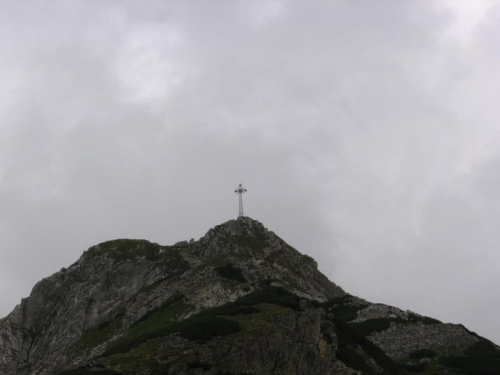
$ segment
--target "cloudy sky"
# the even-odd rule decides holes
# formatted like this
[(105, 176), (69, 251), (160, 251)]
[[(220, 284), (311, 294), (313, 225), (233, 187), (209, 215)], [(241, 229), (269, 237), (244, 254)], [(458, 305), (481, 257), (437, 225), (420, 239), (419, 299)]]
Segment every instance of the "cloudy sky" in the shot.
[(317, 259), (323, 272), (350, 293), (372, 301), (390, 304), (449, 322), (459, 323), (500, 344), (500, 275), (500, 5), (496, 0), (343, 0), (308, 2), (297, 0), (213, 1), (37, 0), (0, 2), (0, 317), (8, 314), (37, 281), (76, 261), (84, 250), (101, 241), (118, 238), (144, 238), (164, 245), (202, 236), (208, 229), (238, 215), (235, 187), (241, 181), (248, 189), (245, 199), (245, 213), (261, 222), (299, 250)]

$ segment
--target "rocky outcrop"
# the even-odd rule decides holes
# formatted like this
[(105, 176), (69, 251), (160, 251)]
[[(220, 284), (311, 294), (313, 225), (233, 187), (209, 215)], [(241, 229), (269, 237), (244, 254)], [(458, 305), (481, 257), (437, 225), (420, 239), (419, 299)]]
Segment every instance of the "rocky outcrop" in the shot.
[(423, 349), (429, 349), (442, 355), (449, 355), (460, 352), (481, 340), (478, 336), (473, 335), (462, 326), (450, 324), (434, 324), (426, 325), (422, 323), (418, 324), (405, 324), (399, 325), (393, 322), (389, 328), (381, 332), (376, 332), (369, 336), (369, 339), (380, 347), (387, 355), (396, 360), (406, 360), (412, 352)]
[(455, 370), (452, 355), (470, 355), (470, 348), (486, 341), (460, 326), (443, 324), (433, 319), (385, 305), (371, 303), (349, 295), (319, 272), (313, 259), (298, 252), (260, 223), (247, 217), (242, 217), (215, 227), (197, 241), (181, 242), (171, 246), (163, 246), (143, 240), (114, 240), (90, 247), (76, 263), (36, 284), (31, 294), (8, 316), (0, 321), (0, 375), (36, 375), (71, 374), (244, 374), (346, 374), (372, 373), (405, 374), (405, 366), (413, 366), (422, 349), (435, 353), (428, 365), (451, 363), (446, 369), (451, 375)]
[(409, 315), (412, 314), (410, 311), (404, 311), (398, 308), (382, 304), (371, 304), (365, 308), (357, 311), (357, 317), (351, 322), (357, 323), (363, 322), (371, 319), (390, 318), (398, 318), (406, 320), (409, 320)]
[[(220, 305), (247, 294), (265, 282), (286, 287), (302, 296), (320, 301), (345, 293), (316, 270), (313, 264), (260, 223), (249, 218), (240, 218), (215, 227), (198, 241), (184, 242), (171, 246), (161, 246), (140, 240), (122, 240), (110, 241), (93, 247), (86, 251), (75, 264), (41, 281), (34, 287), (30, 297), (26, 299), (7, 317), (0, 321), (0, 374), (50, 374), (54, 369), (74, 360), (70, 349), (87, 330), (99, 324), (113, 319), (116, 315), (123, 314), (122, 322), (124, 330), (148, 312), (155, 309), (175, 294), (182, 293), (188, 299), (191, 306), (191, 314), (206, 308)], [(246, 281), (242, 283), (231, 283), (231, 276), (220, 275), (220, 268), (227, 265)]]

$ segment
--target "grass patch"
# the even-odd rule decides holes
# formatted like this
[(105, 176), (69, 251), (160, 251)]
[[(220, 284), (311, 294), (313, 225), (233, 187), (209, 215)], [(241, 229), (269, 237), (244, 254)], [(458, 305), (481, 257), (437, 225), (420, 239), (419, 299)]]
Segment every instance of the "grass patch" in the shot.
[(229, 316), (242, 315), (257, 313), (260, 311), (256, 306), (262, 303), (272, 304), (299, 310), (300, 301), (299, 297), (283, 288), (267, 286), (262, 289), (257, 290), (242, 297), (232, 302), (200, 312), (198, 315), (202, 316), (207, 315)]
[(357, 330), (364, 335), (368, 336), (375, 332), (381, 332), (387, 330), (392, 322), (399, 324), (411, 324), (417, 322), (424, 322), (425, 325), (439, 323), (439, 321), (431, 318), (421, 317), (420, 316), (418, 320), (412, 319), (407, 320), (397, 317), (393, 318), (381, 318), (369, 319), (362, 322), (350, 323)]
[(207, 313), (210, 315), (221, 315), (228, 316), (243, 315), (255, 313), (259, 313), (259, 309), (254, 306), (242, 305), (232, 302), (234, 303), (229, 303), (212, 309)]
[(420, 322), (426, 325), (438, 324), (442, 324), (442, 322), (436, 319), (430, 317), (417, 315), (415, 314), (409, 314), (408, 317), (408, 321), (413, 323), (417, 323)]
[(362, 304), (354, 302), (351, 295), (346, 294), (346, 295), (332, 299), (322, 304), (323, 308), (329, 312), (332, 312), (337, 320), (341, 320), (347, 322), (353, 320), (357, 317), (357, 312), (362, 309), (368, 306), (368, 304)]
[(208, 370), (212, 368), (213, 367), (211, 364), (202, 362), (187, 362), (186, 364), (188, 368), (193, 369), (195, 369), (200, 368), (204, 370)]
[(422, 349), (416, 350), (409, 354), (409, 358), (415, 359), (430, 358), (434, 358), (437, 354), (434, 350), (426, 348)]
[(374, 332), (381, 332), (387, 330), (390, 326), (391, 322), (406, 324), (408, 324), (407, 321), (400, 318), (377, 318), (375, 319), (369, 319), (365, 321), (357, 323), (350, 323), (350, 325), (354, 327), (357, 331), (365, 336), (369, 336)]
[[(363, 335), (360, 333), (349, 324), (341, 320), (335, 319), (334, 322), (338, 337), (339, 349), (349, 347), (353, 350), (358, 346), (378, 364), (384, 371), (384, 375), (406, 375), (406, 372), (398, 365), (394, 362), (377, 346), (370, 341)], [(349, 359), (354, 360), (352, 353)]]
[(366, 362), (365, 358), (350, 346), (346, 345), (339, 345), (337, 352), (337, 358), (343, 362), (348, 366), (354, 369), (361, 371), (365, 374), (374, 374), (374, 373), (370, 365)]
[(316, 261), (310, 256), (306, 254), (302, 254), (304, 255), (301, 255), (301, 261), (307, 264), (310, 264), (313, 268), (317, 269), (318, 265)]
[(259, 313), (257, 314), (235, 315), (234, 319), (238, 321), (242, 327), (242, 331), (238, 338), (245, 339), (251, 339), (252, 336), (261, 334), (271, 329), (276, 316), (281, 316), (288, 315), (293, 312), (290, 308), (274, 304), (262, 303), (257, 306)]
[(112, 338), (114, 332), (120, 328), (121, 328), (123, 315), (120, 315), (111, 321), (107, 321), (99, 324), (84, 333), (76, 343), (75, 346), (79, 348), (84, 348), (88, 349), (93, 348), (107, 341)]
[(217, 336), (224, 336), (239, 332), (242, 329), (238, 322), (229, 319), (224, 317), (207, 315), (203, 316), (197, 316), (178, 323), (177, 327), (173, 327), (173, 331), (178, 331), (181, 336), (189, 340), (198, 341), (203, 343)]
[(122, 373), (110, 370), (97, 370), (97, 371), (82, 369), (77, 369), (73, 370), (70, 370), (57, 373), (57, 375), (118, 375)]
[[(182, 302), (185, 297), (185, 295), (181, 293), (176, 293), (171, 297), (166, 300), (161, 306), (156, 309), (150, 311), (133, 323), (132, 327), (137, 326), (150, 318), (149, 324), (155, 327), (163, 324), (170, 321), (172, 317), (171, 310), (177, 306), (182, 304)], [(171, 312), (166, 314), (165, 312)]]
[(144, 257), (148, 260), (159, 260), (160, 256), (159, 250), (161, 249), (160, 245), (145, 240), (127, 239), (118, 239), (116, 240), (106, 241), (89, 250), (90, 255), (96, 256), (103, 255), (108, 255), (119, 261), (132, 260), (140, 256)]
[(450, 356), (442, 359), (442, 363), (449, 367), (461, 371), (459, 373), (475, 375), (498, 375), (500, 367), (500, 352), (490, 341), (482, 340), (466, 349), (463, 356)]
[(181, 294), (174, 296), (168, 300), (159, 308), (146, 314), (139, 320), (120, 338), (109, 344), (102, 356), (104, 357), (119, 353), (125, 353), (149, 340), (174, 333), (178, 333), (189, 340), (206, 341), (216, 336), (223, 336), (238, 332), (242, 329), (239, 323), (226, 317), (260, 312), (256, 305), (262, 303), (268, 303), (287, 307), (299, 310), (299, 298), (295, 295), (282, 288), (274, 287), (268, 287), (264, 289), (255, 291), (233, 302), (217, 307), (205, 310), (183, 321), (178, 321), (180, 317), (191, 308), (183, 302), (184, 298)]
[(223, 266), (216, 268), (217, 273), (222, 277), (227, 279), (243, 283), (247, 282), (246, 278), (243, 275), (241, 269), (236, 267), (231, 264), (227, 264)]
[(174, 295), (161, 306), (157, 309), (150, 312), (145, 315), (126, 331), (123, 336), (109, 344), (102, 356), (106, 357), (113, 354), (121, 353), (125, 353), (145, 342), (151, 339), (167, 335), (172, 333), (170, 327), (185, 313), (191, 308), (183, 302), (183, 298), (178, 295)]
[(404, 369), (410, 372), (416, 373), (420, 373), (426, 370), (426, 364), (420, 363), (417, 364), (406, 364), (404, 365)]

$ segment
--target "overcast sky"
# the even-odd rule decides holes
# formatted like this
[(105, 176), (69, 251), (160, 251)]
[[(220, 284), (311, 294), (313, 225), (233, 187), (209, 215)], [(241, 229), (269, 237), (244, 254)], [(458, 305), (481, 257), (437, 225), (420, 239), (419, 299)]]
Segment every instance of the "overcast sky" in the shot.
[(238, 199), (233, 190), (241, 182), (249, 189), (244, 198), (245, 214), (258, 220), (297, 249), (316, 258), (323, 273), (352, 294), (466, 326), (500, 344), (500, 104), (500, 4), (493, 0), (336, 0), (310, 2), (287, 0), (220, 1), (4, 0), (0, 4), (0, 317), (9, 313), (39, 280), (76, 261), (85, 249), (97, 243), (116, 238), (143, 238), (166, 245), (204, 235), (208, 229), (238, 215)]

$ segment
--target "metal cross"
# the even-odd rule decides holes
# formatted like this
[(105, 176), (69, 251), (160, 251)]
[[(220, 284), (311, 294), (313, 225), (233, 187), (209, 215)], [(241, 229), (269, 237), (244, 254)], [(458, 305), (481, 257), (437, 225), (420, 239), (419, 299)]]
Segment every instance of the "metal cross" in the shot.
[(238, 194), (239, 196), (239, 213), (238, 217), (240, 217), (244, 216), (243, 207), (243, 201), (242, 196), (247, 190), (247, 189), (243, 187), (241, 183), (240, 183), (236, 190), (234, 192)]

